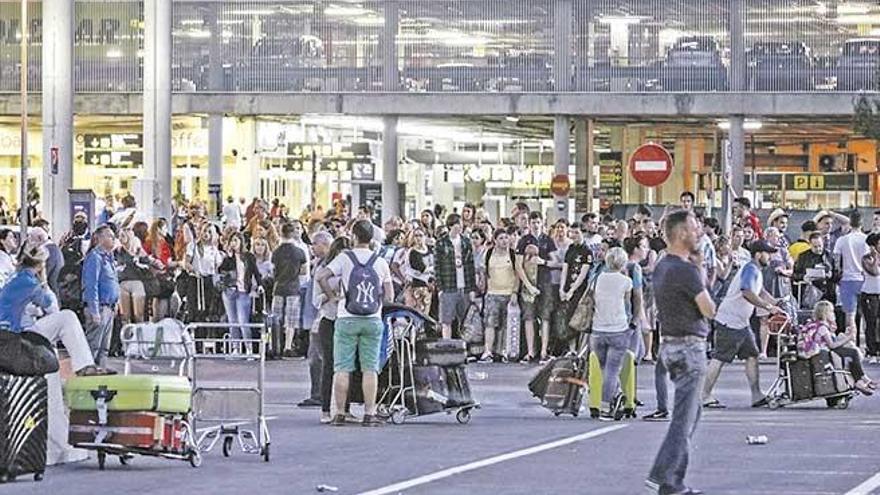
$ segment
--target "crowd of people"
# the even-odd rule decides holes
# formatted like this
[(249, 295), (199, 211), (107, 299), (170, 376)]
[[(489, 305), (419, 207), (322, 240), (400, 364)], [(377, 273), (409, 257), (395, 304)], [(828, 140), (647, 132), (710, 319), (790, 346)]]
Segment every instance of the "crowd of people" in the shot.
[[(350, 372), (361, 371), (365, 406), (364, 426), (380, 426), (375, 403), (382, 332), (382, 303), (403, 303), (439, 322), (438, 337), (451, 338), (472, 334), (476, 317), (480, 335), (469, 339), (474, 361), (543, 363), (576, 349), (582, 334), (569, 323), (589, 298), (592, 306), (590, 346), (599, 357), (605, 379), (600, 420), (614, 419), (610, 410), (625, 352), (634, 352), (638, 364), (655, 365), (657, 406), (645, 420), (668, 421), (666, 376), (689, 393), (675, 394), (683, 416), (669, 430), (686, 439), (698, 414), (683, 412), (725, 406), (711, 394), (723, 366), (737, 358), (745, 360), (753, 406), (763, 405), (758, 363), (770, 354), (770, 317), (815, 308), (806, 354), (826, 347), (849, 359), (858, 390), (869, 396), (876, 386), (862, 366), (861, 346), (869, 363), (880, 360), (880, 210), (866, 234), (859, 213), (820, 212), (800, 226), (800, 238), (788, 238), (789, 213), (777, 208), (764, 226), (745, 197), (735, 200), (732, 226), (725, 236), (718, 221), (695, 210), (693, 193), (684, 192), (678, 204), (656, 213), (643, 205), (627, 220), (587, 212), (575, 222), (550, 220), (520, 201), (503, 217), (493, 219), (473, 203), (451, 212), (437, 205), (412, 219), (392, 217), (379, 226), (371, 206), (361, 206), (352, 214), (344, 201), (291, 218), (279, 201), (226, 199), (218, 218), (209, 218), (201, 201), (178, 201), (171, 218), (149, 218), (130, 197), (103, 200), (94, 219), (77, 213), (70, 232), (53, 241), (48, 222), (36, 213), (29, 235), (20, 240), (12, 230), (0, 230), (0, 321), (15, 333), (31, 329), (65, 345), (79, 374), (102, 374), (107, 356), (119, 352), (118, 331), (123, 324), (174, 318), (187, 322), (226, 322), (232, 339), (252, 338), (248, 323), (270, 319), (282, 329), (280, 349), (286, 357), (308, 357), (312, 391), (300, 406), (321, 408), (321, 422), (340, 426), (352, 420), (346, 404)], [(520, 313), (525, 346), (511, 348), (509, 314)], [(681, 370), (695, 367), (705, 371), (707, 380), (688, 383)], [(250, 346), (237, 346), (231, 352), (251, 353)], [(676, 475), (657, 472), (663, 483)], [(330, 415), (334, 395), (337, 415)]]

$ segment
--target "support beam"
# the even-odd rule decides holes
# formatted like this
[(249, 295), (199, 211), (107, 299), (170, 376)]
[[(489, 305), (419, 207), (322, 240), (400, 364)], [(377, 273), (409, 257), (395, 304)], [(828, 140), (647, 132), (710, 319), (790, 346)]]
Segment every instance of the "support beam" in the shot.
[(575, 122), (575, 162), (576, 166), (575, 195), (576, 199), (575, 210), (575, 220), (579, 219), (583, 214), (593, 211), (593, 187), (592, 183), (593, 147), (594, 143), (593, 134), (595, 123), (592, 119), (578, 118)]
[[(219, 113), (211, 113), (208, 118), (208, 148), (209, 152), (208, 169), (208, 217), (220, 218), (223, 202), (222, 196), (223, 186), (223, 115)], [(209, 48), (208, 81), (209, 90), (220, 91), (224, 90), (222, 53), (221, 46), (222, 32), (219, 20), (219, 4), (212, 4), (208, 6), (205, 22), (211, 33)]]
[(69, 191), (73, 186), (73, 119), (74, 91), (73, 84), (74, 0), (43, 0), (42, 80), (43, 184), (42, 193), (43, 211), (50, 224), (53, 234), (56, 238), (69, 231), (71, 223)]
[(400, 215), (399, 204), (398, 161), (398, 135), (397, 131), (398, 117), (385, 115), (383, 119), (384, 127), (382, 153), (383, 158), (382, 169), (382, 220), (383, 224), (392, 217)]
[[(554, 175), (563, 175), (568, 176), (571, 159), (570, 152), (570, 122), (568, 116), (554, 116)], [(569, 195), (562, 196), (554, 195), (555, 218), (569, 219)]]
[(743, 7), (743, 0), (729, 0), (729, 27), (731, 39), (730, 68), (730, 91), (745, 91), (747, 86), (746, 62), (745, 51), (744, 28), (744, 19), (745, 11)]
[(171, 150), (171, 92), (172, 0), (144, 0), (144, 110), (144, 170), (143, 183), (137, 199), (139, 209), (148, 214), (170, 218), (172, 209)]

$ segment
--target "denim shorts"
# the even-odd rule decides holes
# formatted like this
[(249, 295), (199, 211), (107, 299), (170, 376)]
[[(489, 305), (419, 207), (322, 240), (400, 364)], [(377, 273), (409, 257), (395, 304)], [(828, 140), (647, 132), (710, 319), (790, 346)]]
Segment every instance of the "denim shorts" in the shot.
[(454, 291), (442, 291), (439, 296), (439, 317), (441, 324), (451, 325), (456, 319), (461, 323), (464, 319), (465, 315), (470, 304), (469, 294), (462, 290)]
[(358, 369), (355, 362), (355, 355), (359, 356), (360, 371), (380, 371), (380, 359), (383, 331), (383, 322), (381, 318), (361, 317), (345, 317), (336, 319), (334, 327), (333, 346), (334, 372), (352, 372)]
[(856, 280), (839, 281), (840, 303), (844, 312), (851, 314), (856, 313), (858, 306), (858, 300), (864, 282)]

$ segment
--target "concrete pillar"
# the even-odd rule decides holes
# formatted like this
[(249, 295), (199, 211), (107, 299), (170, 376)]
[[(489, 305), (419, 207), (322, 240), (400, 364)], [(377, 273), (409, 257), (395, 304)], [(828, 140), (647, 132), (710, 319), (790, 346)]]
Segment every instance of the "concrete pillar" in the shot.
[[(554, 175), (569, 175), (569, 168), (571, 160), (570, 151), (570, 122), (568, 116), (554, 116)], [(554, 195), (555, 218), (560, 218), (569, 219), (569, 195), (562, 196)]]
[(553, 41), (554, 45), (553, 70), (553, 74), (556, 91), (569, 91), (571, 84), (571, 43), (572, 17), (572, 0), (555, 0), (554, 5), (554, 12)]
[(577, 220), (585, 213), (593, 211), (593, 171), (594, 153), (593, 149), (594, 141), (593, 136), (596, 122), (591, 119), (577, 118), (575, 122), (575, 162), (576, 166), (575, 179), (575, 195), (576, 199), (575, 210), (575, 216)]
[(50, 221), (53, 235), (57, 237), (70, 230), (69, 191), (72, 187), (73, 161), (73, 82), (74, 0), (43, 0), (42, 83), (43, 183), (42, 195), (43, 211)]
[(144, 115), (143, 131), (144, 139), (144, 186), (138, 199), (138, 208), (146, 213), (158, 216), (170, 217), (172, 196), (171, 160), (171, 52), (172, 0), (145, 0), (144, 5)]
[(398, 117), (385, 115), (383, 119), (384, 128), (382, 154), (383, 158), (382, 169), (382, 219), (383, 225), (390, 217), (400, 215), (399, 204), (398, 163), (398, 136), (397, 131)]
[(730, 87), (731, 91), (745, 91), (747, 83), (744, 30), (744, 19), (745, 11), (743, 7), (743, 0), (729, 0), (729, 27), (731, 40)]
[(399, 14), (397, 1), (391, 0), (387, 0), (384, 6), (384, 27), (382, 40), (383, 50), (383, 87), (384, 91), (399, 91), (399, 75), (397, 59), (397, 52), (396, 37), (399, 26)]
[[(211, 114), (208, 118), (209, 153), (208, 170), (208, 215), (215, 218), (220, 216), (224, 202), (222, 198), (223, 172), (223, 114)], [(224, 87), (223, 80), (222, 45), (222, 33), (218, 14), (219, 4), (215, 3), (208, 6), (205, 22), (211, 34), (209, 41), (208, 88), (212, 91), (221, 91)]]

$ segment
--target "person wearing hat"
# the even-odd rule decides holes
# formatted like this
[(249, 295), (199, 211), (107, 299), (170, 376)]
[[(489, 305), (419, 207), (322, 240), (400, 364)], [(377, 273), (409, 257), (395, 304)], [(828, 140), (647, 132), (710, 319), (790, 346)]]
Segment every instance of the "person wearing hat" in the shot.
[(780, 235), (777, 246), (780, 249), (787, 250), (791, 242), (787, 232), (789, 221), (789, 215), (781, 208), (777, 208), (773, 210), (768, 218), (768, 226), (775, 228), (779, 231)]
[(811, 249), (810, 239), (813, 233), (817, 232), (818, 228), (816, 222), (812, 220), (807, 220), (801, 224), (801, 237), (790, 245), (788, 249), (790, 255), (794, 263), (796, 263), (800, 255)]
[(813, 220), (817, 225), (817, 229), (823, 236), (826, 251), (831, 252), (837, 240), (851, 230), (850, 219), (848, 216), (829, 210), (821, 210), (814, 216)]
[(758, 362), (759, 351), (755, 337), (750, 324), (751, 317), (756, 308), (764, 310), (772, 314), (778, 314), (784, 311), (777, 306), (777, 301), (764, 289), (762, 272), (770, 263), (771, 255), (777, 252), (777, 248), (765, 240), (759, 239), (750, 244), (751, 261), (743, 266), (733, 278), (715, 316), (715, 344), (709, 364), (703, 392), (703, 406), (709, 408), (721, 408), (725, 407), (711, 395), (724, 365), (730, 363), (737, 357), (746, 361), (745, 371), (750, 387), (752, 407), (758, 407), (765, 405), (765, 397), (760, 388)]
[[(0, 292), (0, 329), (14, 333), (33, 332), (38, 333), (54, 344), (59, 341), (63, 343), (71, 358), (73, 370), (80, 376), (112, 374), (112, 372), (96, 367), (88, 342), (76, 314), (69, 310), (59, 310), (55, 295), (48, 287), (46, 280), (46, 262), (49, 258), (49, 253), (43, 244), (27, 243), (21, 253), (17, 271)], [(46, 315), (34, 320), (30, 317), (28, 309), (31, 304)]]

